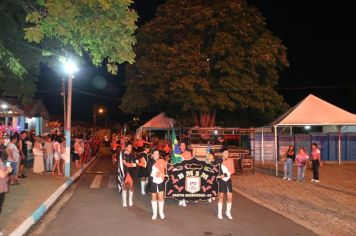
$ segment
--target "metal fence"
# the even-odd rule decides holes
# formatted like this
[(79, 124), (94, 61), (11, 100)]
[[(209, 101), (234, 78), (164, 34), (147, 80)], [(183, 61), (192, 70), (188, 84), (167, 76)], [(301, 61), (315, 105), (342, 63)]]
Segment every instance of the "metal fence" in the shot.
[[(327, 161), (338, 161), (338, 134), (332, 133), (333, 134), (313, 133), (309, 135), (301, 134), (292, 135), (287, 135), (283, 134), (278, 136), (278, 150), (279, 158), (285, 154), (287, 150), (289, 145), (294, 145), (296, 150), (303, 146), (306, 149), (307, 153), (311, 153), (311, 144), (316, 142), (321, 152), (321, 156), (322, 160)], [(255, 134), (255, 160), (259, 162), (275, 162), (274, 145), (274, 136), (271, 132), (266, 134)], [(341, 136), (341, 161), (356, 161), (356, 133), (342, 133)]]

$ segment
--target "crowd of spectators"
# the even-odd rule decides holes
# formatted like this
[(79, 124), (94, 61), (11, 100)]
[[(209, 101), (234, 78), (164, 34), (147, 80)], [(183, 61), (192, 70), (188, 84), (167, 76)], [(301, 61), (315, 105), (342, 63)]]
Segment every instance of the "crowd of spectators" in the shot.
[[(39, 175), (45, 174), (62, 176), (64, 174), (66, 141), (65, 137), (59, 131), (54, 131), (47, 135), (37, 136), (32, 132), (22, 131), (20, 132), (4, 132), (0, 134), (0, 212), (4, 200), (5, 194), (9, 189), (9, 185), (20, 185), (21, 179), (27, 177), (25, 172), (32, 169), (32, 172)], [(72, 136), (71, 147), (71, 160), (75, 163), (75, 167), (79, 169), (83, 165), (91, 160), (97, 153), (99, 149), (99, 140), (93, 132), (77, 132)]]

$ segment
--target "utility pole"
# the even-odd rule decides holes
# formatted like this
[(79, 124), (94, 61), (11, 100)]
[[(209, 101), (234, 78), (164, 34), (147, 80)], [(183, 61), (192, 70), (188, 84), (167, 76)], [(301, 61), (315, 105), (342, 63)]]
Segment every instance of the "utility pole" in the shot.
[(63, 103), (64, 115), (63, 124), (64, 130), (66, 126), (67, 113), (66, 115), (66, 105), (67, 107), (66, 100), (66, 93), (65, 84), (65, 80), (63, 77), (62, 82), (62, 87)]
[(65, 136), (66, 140), (65, 159), (65, 176), (69, 178), (70, 176), (70, 157), (71, 137), (71, 120), (72, 100), (72, 81), (73, 77), (71, 74), (68, 79), (68, 90), (67, 109), (67, 116), (66, 125)]

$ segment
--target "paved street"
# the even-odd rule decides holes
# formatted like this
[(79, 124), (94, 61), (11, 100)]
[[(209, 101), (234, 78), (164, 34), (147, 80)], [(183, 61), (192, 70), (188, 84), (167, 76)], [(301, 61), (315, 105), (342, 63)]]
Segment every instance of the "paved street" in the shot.
[(284, 217), (254, 203), (235, 193), (232, 213), (235, 220), (217, 220), (216, 215), (216, 202), (210, 203), (189, 203), (186, 208), (179, 207), (175, 200), (166, 200), (165, 210), (166, 220), (151, 221), (151, 210), (149, 197), (140, 195), (139, 191), (135, 192), (133, 208), (122, 208), (121, 203), (121, 198), (116, 188), (116, 180), (115, 169), (112, 165), (109, 156), (95, 162), (78, 181), (74, 184), (54, 207), (50, 211), (47, 215), (28, 235), (147, 235), (256, 235), (314, 235), (311, 231), (295, 223)]

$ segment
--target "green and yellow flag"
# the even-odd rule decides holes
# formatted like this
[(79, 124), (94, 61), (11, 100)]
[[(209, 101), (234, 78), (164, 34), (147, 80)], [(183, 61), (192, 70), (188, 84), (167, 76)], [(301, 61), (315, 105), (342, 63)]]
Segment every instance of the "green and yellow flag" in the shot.
[(181, 151), (180, 151), (178, 142), (176, 136), (174, 128), (172, 128), (172, 156), (171, 160), (172, 164), (180, 163), (183, 160), (181, 155)]

